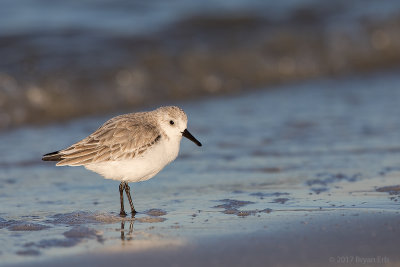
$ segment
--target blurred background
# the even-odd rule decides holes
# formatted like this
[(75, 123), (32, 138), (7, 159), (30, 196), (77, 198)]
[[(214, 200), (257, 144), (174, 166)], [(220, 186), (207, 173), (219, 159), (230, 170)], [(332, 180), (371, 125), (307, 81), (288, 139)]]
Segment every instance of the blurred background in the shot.
[(322, 77), (328, 77), (387, 69), (397, 67), (400, 62), (400, 0), (379, 0), (294, 0), (276, 1), (246, 0), (210, 0), (200, 1), (178, 0), (162, 1), (112, 0), (74, 0), (64, 1), (42, 0), (1, 0), (0, 5), (0, 130), (20, 125), (44, 123), (92, 114), (102, 114), (175, 100), (194, 99), (200, 96), (223, 95), (273, 86), (279, 84)]
[[(399, 246), (400, 158), (400, 0), (167, 0), (0, 0), (0, 265), (37, 266), (79, 266), (74, 256), (83, 255), (95, 266), (130, 265), (140, 255), (155, 262), (183, 262), (201, 246), (208, 249), (190, 262), (193, 266), (277, 266), (276, 261), (289, 262), (288, 266), (325, 266), (332, 256), (388, 257), (392, 266), (400, 266)], [(119, 182), (107, 180), (82, 168), (60, 168), (40, 160), (43, 154), (67, 147), (88, 135), (113, 115), (152, 108), (167, 104), (178, 104), (188, 113), (190, 131), (205, 145), (199, 148), (187, 140), (183, 140), (179, 159), (146, 183), (131, 184), (135, 206), (139, 212), (125, 227), (119, 215)], [(152, 253), (157, 249), (171, 251), (171, 246), (179, 251), (175, 261), (167, 254)], [(125, 259), (117, 252), (131, 244)]]

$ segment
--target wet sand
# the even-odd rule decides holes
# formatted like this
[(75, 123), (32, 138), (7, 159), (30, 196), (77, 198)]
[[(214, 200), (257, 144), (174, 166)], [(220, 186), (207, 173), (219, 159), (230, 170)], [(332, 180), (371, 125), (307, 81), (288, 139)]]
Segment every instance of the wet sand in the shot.
[(171, 240), (156, 240), (150, 245), (148, 241), (132, 241), (124, 247), (101, 250), (86, 254), (41, 262), (30, 266), (76, 266), (111, 266), (115, 264), (130, 265), (158, 266), (162, 263), (168, 266), (301, 266), (399, 266), (400, 257), (398, 254), (400, 223), (398, 219), (399, 212), (368, 211), (354, 209), (320, 212), (308, 211), (308, 214), (291, 215), (282, 213), (280, 222), (269, 222), (266, 218), (264, 229), (245, 234), (239, 231), (233, 235), (217, 236), (210, 236), (177, 241)]
[(158, 265), (162, 263), (179, 266), (222, 265), (242, 266), (249, 264), (253, 266), (398, 266), (400, 262), (398, 251), (400, 240), (399, 178), (400, 174), (400, 110), (399, 72), (301, 83), (243, 95), (178, 103), (189, 115), (189, 130), (205, 145), (200, 149), (183, 139), (180, 157), (150, 181), (131, 185), (135, 206), (139, 212), (135, 218), (119, 218), (118, 182), (106, 180), (81, 168), (56, 167), (40, 161), (41, 155), (68, 145), (86, 136), (109, 117), (90, 117), (70, 122), (42, 127), (23, 128), (1, 133), (0, 154), (0, 202), (0, 263), (5, 266), (69, 266), (129, 264)]

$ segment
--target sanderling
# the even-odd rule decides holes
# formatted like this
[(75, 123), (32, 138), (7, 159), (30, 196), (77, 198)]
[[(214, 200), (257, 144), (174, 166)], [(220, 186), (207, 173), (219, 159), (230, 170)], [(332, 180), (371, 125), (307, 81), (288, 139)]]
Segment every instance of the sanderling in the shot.
[(187, 117), (183, 110), (174, 106), (167, 106), (148, 112), (131, 113), (117, 116), (109, 120), (89, 136), (65, 149), (43, 155), (42, 161), (58, 161), (57, 166), (82, 166), (103, 176), (107, 179), (111, 179), (121, 181), (119, 188), (121, 209), (120, 216), (127, 216), (124, 209), (123, 192), (125, 190), (133, 215), (136, 213), (130, 193), (128, 182), (136, 182), (148, 180), (153, 177), (178, 156), (182, 135), (201, 147), (201, 143), (187, 131)]

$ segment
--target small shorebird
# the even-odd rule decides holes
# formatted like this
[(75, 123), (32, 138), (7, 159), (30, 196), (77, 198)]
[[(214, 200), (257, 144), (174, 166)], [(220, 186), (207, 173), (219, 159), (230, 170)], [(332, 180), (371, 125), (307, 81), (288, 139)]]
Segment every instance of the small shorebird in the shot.
[(109, 120), (89, 136), (65, 149), (43, 155), (42, 161), (57, 161), (56, 166), (82, 166), (103, 176), (107, 179), (111, 179), (121, 181), (119, 188), (121, 209), (120, 215), (125, 216), (123, 193), (125, 189), (133, 216), (136, 212), (132, 200), (128, 183), (148, 180), (153, 177), (178, 156), (182, 135), (199, 146), (203, 145), (187, 131), (187, 117), (183, 110), (175, 106), (167, 106), (148, 112), (133, 113), (117, 116)]

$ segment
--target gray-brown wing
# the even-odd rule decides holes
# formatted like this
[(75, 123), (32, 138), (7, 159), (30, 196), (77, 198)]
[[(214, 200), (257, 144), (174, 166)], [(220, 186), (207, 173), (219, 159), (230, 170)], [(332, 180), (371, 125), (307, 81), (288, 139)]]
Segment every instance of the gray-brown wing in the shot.
[(131, 159), (141, 154), (148, 148), (158, 142), (161, 136), (155, 125), (146, 123), (142, 120), (136, 120), (123, 115), (110, 120), (93, 133), (81, 141), (60, 152), (62, 160), (57, 163), (57, 167), (65, 165), (74, 166), (84, 165), (93, 163), (116, 160)]

